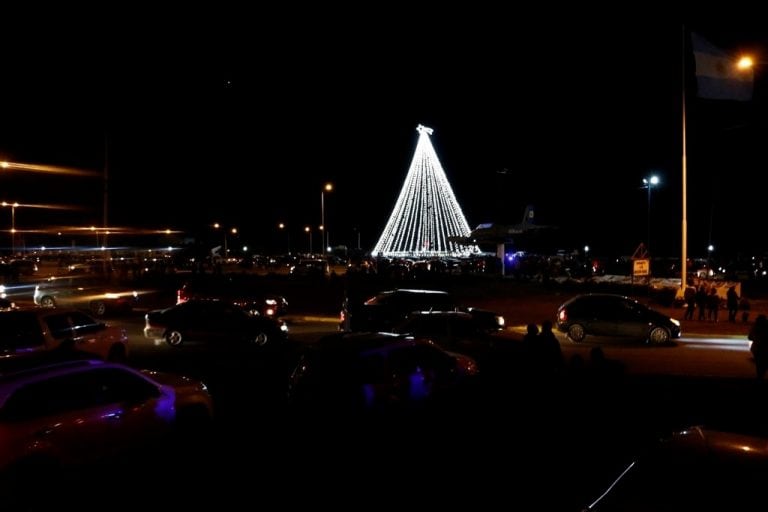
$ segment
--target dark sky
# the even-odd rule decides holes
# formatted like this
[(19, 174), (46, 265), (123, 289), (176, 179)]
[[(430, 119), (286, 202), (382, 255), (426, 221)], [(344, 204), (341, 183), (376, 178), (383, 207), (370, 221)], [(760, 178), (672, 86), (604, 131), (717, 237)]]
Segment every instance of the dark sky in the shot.
[[(309, 13), (255, 16), (251, 22), (221, 13), (211, 23), (171, 17), (155, 22), (101, 24), (100, 30), (40, 32), (39, 37), (13, 40), (1, 81), (0, 159), (103, 170), (105, 140), (109, 141), (109, 225), (174, 228), (195, 234), (215, 221), (237, 226), (256, 248), (268, 250), (281, 243), (277, 222), (288, 224), (293, 245), (307, 244), (303, 226), (320, 224), (320, 194), (323, 183), (332, 181), (336, 190), (326, 196), (326, 222), (333, 242), (355, 245), (357, 228), (364, 248), (372, 248), (384, 226), (403, 183), (416, 144), (418, 123), (434, 128), (432, 141), (471, 227), (483, 222), (519, 222), (526, 204), (535, 204), (538, 222), (562, 226), (557, 243), (565, 249), (589, 244), (597, 254), (629, 254), (647, 236), (647, 194), (641, 178), (657, 172), (663, 184), (652, 192), (652, 244), (657, 254), (679, 255), (681, 212), (681, 124), (682, 26), (676, 22), (645, 23), (632, 29), (618, 23), (525, 22), (494, 18), (494, 13), (447, 22), (393, 13), (351, 13), (356, 22), (325, 12), (321, 23)], [(768, 109), (765, 70), (757, 69), (754, 101), (748, 103), (703, 101), (695, 98), (690, 69), (688, 102), (689, 256), (704, 255), (707, 242), (731, 253), (768, 247), (758, 228), (765, 220)], [(85, 209), (79, 213), (19, 212), (17, 222), (101, 224), (103, 196), (101, 180), (11, 173), (0, 176), (0, 198), (28, 203), (81, 204)], [(768, 32), (703, 22), (689, 26), (728, 51), (755, 50), (768, 54)]]

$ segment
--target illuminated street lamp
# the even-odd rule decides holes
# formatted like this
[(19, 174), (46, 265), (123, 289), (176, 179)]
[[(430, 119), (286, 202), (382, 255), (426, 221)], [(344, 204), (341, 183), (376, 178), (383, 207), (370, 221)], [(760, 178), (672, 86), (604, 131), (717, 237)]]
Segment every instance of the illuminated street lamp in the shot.
[(313, 251), (312, 236), (312, 229), (308, 226), (307, 226), (303, 229), (308, 233), (309, 245), (309, 254), (311, 255)]
[(710, 243), (707, 248), (708, 253), (708, 257), (707, 270), (708, 277), (712, 277), (714, 276), (714, 272), (712, 268), (712, 254), (714, 250), (714, 246)]
[(746, 70), (750, 69), (754, 67), (754, 61), (751, 56), (746, 55), (739, 58), (737, 62), (737, 68), (741, 70)]
[[(223, 236), (224, 252), (223, 256), (226, 261), (228, 254), (228, 243), (227, 230), (223, 230)], [(236, 227), (232, 227), (229, 231), (233, 236), (237, 235), (238, 231)], [(222, 225), (218, 223), (214, 223), (213, 227), (218, 230), (222, 228)]]
[(287, 254), (290, 254), (290, 234), (288, 230), (286, 229), (286, 225), (282, 222), (278, 224), (278, 228), (282, 231), (284, 230), (286, 234), (287, 246)]
[(333, 189), (333, 185), (330, 183), (326, 183), (323, 188), (321, 192), (321, 223), (320, 227), (321, 233), (321, 243), (323, 252), (326, 252), (329, 241), (326, 234), (328, 230), (325, 230), (325, 213), (324, 200), (325, 192), (331, 192)]
[(648, 197), (647, 216), (647, 229), (646, 252), (650, 258), (651, 225), (651, 191), (653, 187), (658, 185), (660, 180), (657, 175), (653, 175), (648, 178), (643, 178), (644, 188), (648, 189), (647, 199)]
[(10, 203), (3, 201), (2, 204), (3, 207), (11, 207), (11, 256), (15, 255), (15, 235), (16, 231), (15, 216), (15, 211), (18, 206), (19, 208), (19, 203), (17, 202)]

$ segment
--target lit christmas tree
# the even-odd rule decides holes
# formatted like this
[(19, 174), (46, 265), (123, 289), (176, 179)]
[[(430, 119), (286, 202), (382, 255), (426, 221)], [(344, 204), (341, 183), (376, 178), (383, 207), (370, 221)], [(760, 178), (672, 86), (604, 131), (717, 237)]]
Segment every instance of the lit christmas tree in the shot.
[(372, 252), (373, 256), (398, 257), (426, 257), (463, 256), (480, 252), (476, 245), (462, 245), (453, 241), (457, 237), (469, 237), (470, 229), (429, 138), (433, 130), (420, 124), (417, 128), (419, 135), (417, 147), (402, 189), (385, 228)]

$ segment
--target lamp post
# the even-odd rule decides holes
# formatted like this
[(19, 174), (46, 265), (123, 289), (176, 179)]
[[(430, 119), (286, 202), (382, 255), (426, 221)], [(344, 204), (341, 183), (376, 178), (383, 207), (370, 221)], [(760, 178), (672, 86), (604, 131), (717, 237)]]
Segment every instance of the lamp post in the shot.
[(312, 229), (308, 226), (307, 226), (303, 229), (308, 233), (309, 247), (309, 254), (311, 255), (313, 251), (312, 242)]
[(707, 277), (710, 278), (714, 277), (714, 272), (712, 268), (712, 254), (714, 250), (714, 246), (710, 243), (707, 248), (708, 253), (707, 268)]
[(589, 252), (590, 248), (589, 245), (585, 245), (584, 248), (585, 267), (590, 274), (591, 275), (592, 266), (591, 265), (589, 259)]
[(278, 228), (282, 231), (285, 231), (286, 235), (287, 253), (289, 256), (290, 254), (290, 236), (289, 232), (286, 228), (286, 224), (282, 222), (278, 224)]
[[(228, 243), (227, 230), (223, 228), (223, 250), (224, 248), (223, 258), (225, 262), (228, 257)], [(238, 231), (236, 227), (232, 227), (229, 231), (234, 235), (237, 235)], [(219, 223), (214, 223), (213, 226), (217, 230), (222, 228), (222, 225)]]
[(325, 253), (328, 244), (328, 240), (326, 234), (327, 230), (325, 228), (325, 213), (324, 200), (325, 192), (331, 192), (333, 189), (333, 185), (330, 183), (326, 183), (323, 188), (321, 192), (321, 223), (320, 227), (321, 233), (321, 238), (322, 252)]
[(659, 183), (659, 179), (657, 175), (653, 175), (647, 178), (643, 178), (644, 185), (647, 190), (647, 203), (648, 201), (647, 210), (647, 231), (646, 248), (646, 252), (650, 258), (651, 227), (651, 191), (653, 186), (657, 186)]
[(11, 256), (15, 255), (15, 235), (16, 231), (15, 218), (15, 210), (20, 204), (17, 202), (10, 203), (3, 201), (2, 204), (3, 207), (11, 207)]

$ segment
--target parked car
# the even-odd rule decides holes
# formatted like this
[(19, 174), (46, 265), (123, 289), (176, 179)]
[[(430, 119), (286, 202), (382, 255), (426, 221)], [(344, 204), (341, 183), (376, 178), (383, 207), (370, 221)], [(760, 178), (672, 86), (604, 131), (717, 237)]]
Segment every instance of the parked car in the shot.
[(379, 410), (393, 407), (418, 405), (430, 399), (456, 391), (478, 372), (476, 363), (471, 357), (446, 351), (430, 340), (389, 333), (337, 333), (323, 338), (303, 354), (290, 377), (288, 396), (293, 405), (322, 409), (327, 406), (340, 407), (349, 410)]
[(71, 360), (13, 369), (9, 373), (0, 365), (0, 491), (7, 507), (9, 496), (18, 493), (17, 498), (29, 505), (34, 493), (55, 489), (60, 474), (49, 474), (48, 471), (74, 469), (146, 448), (149, 442), (157, 440), (158, 444), (180, 430), (206, 427), (213, 418), (213, 402), (204, 383), (187, 377), (146, 370), (140, 371), (124, 365), (92, 360)]
[(81, 276), (64, 276), (62, 277), (52, 277), (42, 283), (35, 286), (33, 298), (35, 304), (42, 307), (67, 307), (87, 310), (96, 316), (102, 316), (112, 313), (129, 313), (137, 306), (139, 294), (136, 290), (115, 285), (97, 277)]
[(287, 340), (288, 328), (286, 323), (273, 317), (254, 314), (232, 303), (216, 300), (188, 300), (168, 308), (149, 311), (145, 316), (144, 337), (156, 341), (164, 341), (168, 344), (175, 347), (192, 342), (233, 343), (239, 342), (254, 346), (278, 346)]
[(208, 276), (192, 279), (186, 282), (177, 291), (177, 305), (192, 299), (212, 299), (229, 302), (249, 311), (254, 312), (263, 316), (274, 317), (284, 316), (287, 312), (288, 302), (285, 297), (278, 294), (264, 292), (259, 289), (260, 285), (257, 281), (244, 277), (220, 276)]
[(582, 342), (588, 336), (608, 337), (614, 339), (622, 339), (641, 340), (654, 345), (665, 344), (681, 336), (680, 322), (637, 301), (625, 296), (614, 294), (583, 294), (572, 298), (559, 306), (556, 316), (556, 325), (558, 330), (567, 334), (568, 338), (577, 343)]
[(29, 307), (0, 312), (0, 355), (7, 357), (54, 350), (73, 350), (94, 354), (103, 359), (114, 361), (126, 361), (128, 354), (128, 332), (123, 328), (106, 324), (81, 311), (69, 308), (33, 308)]
[(346, 332), (363, 331), (390, 331), (410, 314), (415, 311), (463, 311), (473, 316), (479, 328), (491, 332), (496, 331), (504, 327), (504, 320), (503, 316), (487, 310), (471, 307), (461, 306), (447, 291), (420, 289), (395, 289), (381, 292), (360, 303), (354, 303), (348, 299), (344, 301), (340, 315), (339, 329)]
[(8, 263), (15, 269), (19, 276), (29, 276), (34, 275), (38, 271), (38, 267), (37, 262), (33, 260), (23, 259), (13, 259)]
[(616, 472), (614, 478), (595, 494), (595, 499), (583, 508), (582, 512), (623, 511), (640, 511), (669, 512), (686, 510), (707, 511), (734, 511), (761, 510), (765, 508), (765, 484), (768, 479), (768, 438), (750, 433), (718, 430), (704, 426), (693, 426), (666, 437)]
[(408, 314), (405, 319), (393, 326), (392, 331), (396, 333), (412, 335), (418, 337), (429, 338), (445, 349), (462, 353), (475, 357), (486, 354), (500, 339), (495, 335), (503, 330), (503, 323), (499, 322), (490, 329), (484, 320), (465, 311), (415, 311)]
[(313, 277), (326, 277), (330, 276), (330, 266), (327, 260), (323, 259), (301, 259), (296, 264), (291, 266), (289, 270), (290, 275), (294, 276)]

